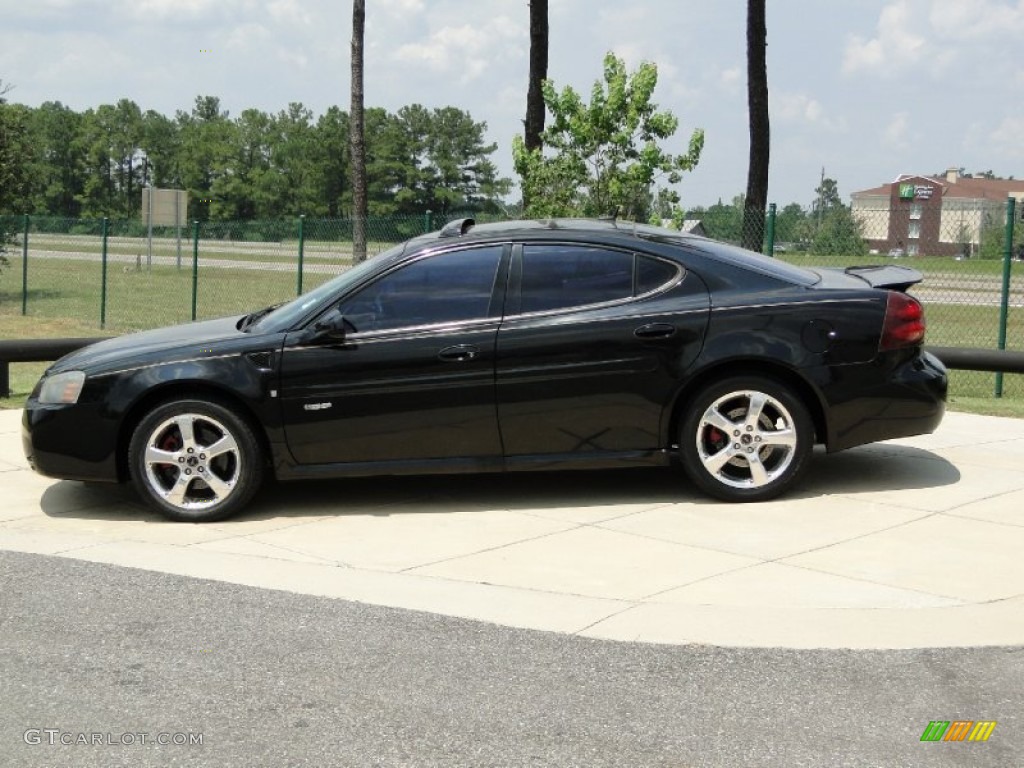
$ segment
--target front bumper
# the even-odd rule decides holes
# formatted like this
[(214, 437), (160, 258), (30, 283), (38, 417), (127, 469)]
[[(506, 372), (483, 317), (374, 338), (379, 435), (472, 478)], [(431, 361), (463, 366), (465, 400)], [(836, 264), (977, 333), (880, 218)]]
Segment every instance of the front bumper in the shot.
[(81, 403), (73, 405), (45, 405), (29, 398), (24, 411), (22, 421), (22, 446), (29, 464), (39, 474), (60, 479), (106, 482), (116, 482), (118, 478), (116, 457), (117, 433), (115, 422), (103, 417), (102, 405), (98, 403)]

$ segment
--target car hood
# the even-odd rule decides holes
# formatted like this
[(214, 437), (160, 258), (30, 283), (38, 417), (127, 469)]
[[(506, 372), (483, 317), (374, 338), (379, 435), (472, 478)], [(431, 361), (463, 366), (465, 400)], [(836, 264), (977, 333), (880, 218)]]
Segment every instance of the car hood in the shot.
[(186, 324), (130, 334), (98, 342), (83, 348), (61, 358), (49, 369), (52, 373), (68, 370), (92, 370), (142, 362), (152, 362), (154, 358), (162, 361), (178, 350), (197, 356), (226, 341), (245, 339), (248, 335), (237, 329), (241, 316), (234, 316), (219, 319)]

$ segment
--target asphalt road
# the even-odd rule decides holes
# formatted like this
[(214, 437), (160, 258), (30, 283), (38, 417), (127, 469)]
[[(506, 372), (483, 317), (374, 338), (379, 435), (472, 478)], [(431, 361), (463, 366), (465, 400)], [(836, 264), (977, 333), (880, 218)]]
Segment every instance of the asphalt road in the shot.
[[(747, 650), (615, 643), (506, 628), (444, 617), (41, 556), (0, 552), (0, 766), (177, 766), (606, 766), (815, 766), (962, 766), (1002, 768), (1024, 765), (1024, 652), (1019, 648), (879, 652)], [(920, 737), (929, 720), (998, 720), (987, 743), (921, 743)], [(160, 735), (201, 737), (202, 745), (153, 744)]]

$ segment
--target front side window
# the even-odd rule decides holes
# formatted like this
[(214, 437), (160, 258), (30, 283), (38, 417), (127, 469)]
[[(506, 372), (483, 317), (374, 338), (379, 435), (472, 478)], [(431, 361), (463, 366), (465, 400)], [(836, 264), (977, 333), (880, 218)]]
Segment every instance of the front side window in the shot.
[(524, 313), (548, 311), (620, 300), (650, 292), (667, 284), (678, 275), (678, 268), (667, 262), (631, 253), (590, 246), (551, 245), (535, 246), (523, 246), (520, 312)]
[(503, 251), (502, 245), (451, 252), (425, 258), (391, 272), (339, 304), (340, 311), (357, 333), (426, 325), (452, 323), (488, 317), (495, 279)]

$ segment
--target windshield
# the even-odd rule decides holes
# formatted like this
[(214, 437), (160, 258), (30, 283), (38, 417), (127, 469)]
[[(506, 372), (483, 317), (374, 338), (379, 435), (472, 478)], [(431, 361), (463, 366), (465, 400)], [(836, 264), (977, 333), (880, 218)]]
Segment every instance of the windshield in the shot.
[(260, 332), (278, 332), (287, 330), (322, 303), (332, 296), (341, 294), (350, 286), (357, 284), (367, 275), (373, 272), (381, 262), (399, 255), (404, 251), (405, 245), (401, 244), (347, 270), (343, 273), (295, 299), (276, 308), (251, 326), (248, 330)]

